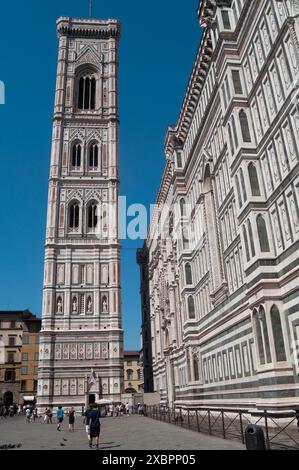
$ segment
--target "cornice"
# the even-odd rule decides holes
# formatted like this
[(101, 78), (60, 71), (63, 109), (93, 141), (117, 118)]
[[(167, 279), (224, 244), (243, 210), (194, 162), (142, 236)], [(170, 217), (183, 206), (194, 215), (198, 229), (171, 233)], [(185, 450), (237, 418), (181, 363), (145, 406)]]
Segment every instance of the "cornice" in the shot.
[(57, 31), (58, 37), (65, 36), (75, 38), (73, 37), (101, 39), (119, 38), (121, 29), (120, 22), (115, 19), (108, 19), (106, 20), (90, 18), (87, 19), (85, 18), (59, 17), (56, 23), (57, 27)]
[(174, 145), (174, 138), (182, 144), (185, 142), (195, 112), (197, 107), (204, 84), (212, 62), (213, 50), (211, 36), (211, 30), (215, 16), (217, 7), (231, 7), (231, 0), (200, 0), (198, 10), (198, 18), (203, 31), (195, 61), (188, 84), (187, 89), (179, 117), (177, 125), (169, 127), (167, 133), (165, 141), (165, 152), (169, 155), (173, 155)]

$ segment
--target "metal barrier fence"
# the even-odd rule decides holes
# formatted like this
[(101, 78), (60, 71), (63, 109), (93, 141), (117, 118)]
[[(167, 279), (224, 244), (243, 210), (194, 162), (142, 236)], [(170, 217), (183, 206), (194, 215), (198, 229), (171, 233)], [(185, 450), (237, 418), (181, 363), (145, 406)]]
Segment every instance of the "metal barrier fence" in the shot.
[(144, 406), (142, 412), (144, 416), (198, 432), (204, 433), (225, 439), (238, 440), (245, 444), (245, 438), (244, 431), (249, 424), (256, 424), (262, 427), (264, 432), (267, 449), (299, 449), (299, 411), (292, 411), (281, 413), (276, 413), (268, 410), (251, 412), (245, 409), (213, 408), (208, 408), (202, 407), (185, 409), (180, 407), (170, 408), (166, 406)]

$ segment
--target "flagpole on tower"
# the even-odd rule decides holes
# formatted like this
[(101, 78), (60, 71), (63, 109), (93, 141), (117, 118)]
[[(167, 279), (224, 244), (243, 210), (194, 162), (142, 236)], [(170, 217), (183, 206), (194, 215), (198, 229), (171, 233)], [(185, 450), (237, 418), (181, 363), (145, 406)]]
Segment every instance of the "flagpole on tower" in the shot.
[(92, 9), (93, 5), (92, 4), (92, 0), (89, 0), (89, 16), (91, 19), (92, 15)]

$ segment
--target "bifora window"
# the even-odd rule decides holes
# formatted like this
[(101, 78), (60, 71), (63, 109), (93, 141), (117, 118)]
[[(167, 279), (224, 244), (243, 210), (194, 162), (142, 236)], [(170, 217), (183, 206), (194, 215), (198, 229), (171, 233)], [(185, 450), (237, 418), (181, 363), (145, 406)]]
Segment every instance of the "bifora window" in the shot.
[(99, 149), (97, 144), (95, 143), (94, 143), (90, 145), (89, 150), (89, 166), (91, 169), (95, 169), (98, 168), (98, 163)]
[(79, 204), (76, 202), (75, 202), (71, 205), (70, 209), (69, 218), (69, 226), (70, 230), (75, 230), (79, 228)]
[(88, 208), (88, 229), (93, 231), (96, 228), (98, 220), (97, 211), (97, 204), (95, 203), (91, 203)]
[(74, 169), (79, 169), (81, 166), (81, 147), (80, 143), (77, 142), (73, 144), (72, 151), (72, 156), (71, 161), (73, 170)]

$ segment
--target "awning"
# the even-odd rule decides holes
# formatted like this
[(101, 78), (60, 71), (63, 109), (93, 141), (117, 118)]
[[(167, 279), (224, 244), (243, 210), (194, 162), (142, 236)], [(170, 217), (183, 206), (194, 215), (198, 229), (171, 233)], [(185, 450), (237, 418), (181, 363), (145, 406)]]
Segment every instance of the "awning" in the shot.
[(104, 399), (100, 399), (102, 400), (98, 400), (97, 399), (96, 404), (101, 405), (108, 405), (112, 404), (112, 401)]
[(34, 401), (35, 400), (35, 396), (23, 396), (24, 401)]

